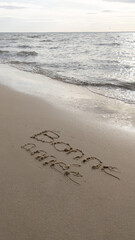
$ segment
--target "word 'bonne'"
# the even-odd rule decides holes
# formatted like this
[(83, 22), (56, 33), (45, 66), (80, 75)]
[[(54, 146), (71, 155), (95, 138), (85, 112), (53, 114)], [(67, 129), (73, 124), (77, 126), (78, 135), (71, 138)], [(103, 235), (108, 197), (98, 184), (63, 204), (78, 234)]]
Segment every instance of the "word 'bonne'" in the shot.
[[(52, 167), (61, 173), (65, 176), (66, 176), (71, 180), (76, 183), (79, 184), (78, 182), (74, 181), (71, 177), (71, 176), (76, 177), (82, 177), (84, 176), (77, 171), (74, 171), (71, 169), (73, 166), (80, 167), (85, 163), (87, 163), (91, 161), (96, 161), (96, 165), (92, 165), (92, 169), (99, 169), (105, 173), (119, 180), (121, 179), (110, 172), (119, 170), (116, 167), (108, 166), (103, 165), (103, 162), (99, 159), (95, 157), (89, 157), (82, 159), (85, 155), (83, 151), (79, 149), (75, 149), (71, 147), (69, 143), (68, 143), (57, 141), (60, 136), (59, 134), (53, 131), (49, 130), (46, 130), (34, 135), (31, 138), (37, 141), (44, 143), (48, 143), (52, 145), (56, 150), (60, 152), (64, 152), (66, 154), (73, 154), (73, 159), (73, 163), (69, 165), (61, 161), (58, 161), (54, 155), (48, 155), (46, 151), (37, 149), (35, 144), (33, 143), (28, 143), (22, 146), (26, 151), (30, 152), (30, 154), (34, 156), (36, 160), (41, 161), (42, 161), (43, 165), (43, 166), (48, 165)], [(77, 162), (75, 161), (74, 160), (77, 160)]]

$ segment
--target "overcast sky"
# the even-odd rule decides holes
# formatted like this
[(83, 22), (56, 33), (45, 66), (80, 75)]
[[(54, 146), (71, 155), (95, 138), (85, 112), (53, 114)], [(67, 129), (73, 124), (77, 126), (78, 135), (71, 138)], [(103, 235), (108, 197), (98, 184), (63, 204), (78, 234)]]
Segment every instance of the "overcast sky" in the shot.
[(11, 1), (13, 0), (2, 1), (0, 0), (0, 31), (3, 32), (38, 32), (82, 32), (123, 31), (135, 31), (135, 0), (17, 0)]

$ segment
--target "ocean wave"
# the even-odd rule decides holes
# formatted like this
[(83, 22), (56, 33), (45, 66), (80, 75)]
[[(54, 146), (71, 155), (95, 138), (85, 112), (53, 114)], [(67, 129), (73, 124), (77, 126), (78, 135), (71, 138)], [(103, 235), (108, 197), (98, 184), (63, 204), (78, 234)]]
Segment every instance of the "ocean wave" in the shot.
[(94, 59), (93, 57), (92, 61), (100, 64), (104, 63), (105, 64), (118, 64), (121, 63), (117, 60), (101, 59)]
[(45, 69), (42, 68), (38, 66), (39, 67), (34, 68), (34, 72), (38, 74), (40, 74), (55, 80), (70, 84), (83, 86), (87, 86), (90, 84), (86, 81), (82, 81), (77, 79), (73, 77), (67, 77), (59, 74), (53, 71), (52, 71)]
[(117, 84), (111, 83), (89, 83), (89, 86), (103, 88), (104, 86), (104, 88), (119, 89), (117, 88), (133, 91), (135, 91), (135, 82), (120, 82), (120, 80)]
[(16, 54), (19, 56), (37, 56), (39, 54), (37, 52), (33, 51), (21, 51)]
[(26, 37), (31, 38), (40, 38), (42, 36), (38, 35), (29, 35)]
[(54, 49), (58, 49), (60, 47), (52, 47), (48, 48), (53, 50)]
[(21, 48), (31, 48), (31, 46), (29, 45), (19, 45), (16, 47)]
[(3, 47), (1, 44), (0, 47), (1, 48), (10, 48), (10, 46), (8, 45), (4, 45), (3, 43)]
[(101, 46), (120, 46), (122, 44), (118, 43), (98, 43), (100, 44), (96, 44), (94, 45)]
[(98, 79), (93, 82), (87, 81), (86, 80), (82, 81), (76, 78), (62, 75), (53, 70), (51, 70), (45, 69), (45, 66), (39, 66), (38, 62), (20, 61), (15, 60), (17, 61), (11, 61), (8, 63), (12, 65), (12, 66), (24, 71), (39, 74), (54, 80), (60, 81), (64, 83), (85, 87), (90, 91), (96, 94), (101, 95), (105, 97), (110, 98), (117, 100), (119, 100), (128, 104), (135, 104), (135, 101), (133, 97), (129, 97), (132, 95), (133, 96), (134, 95), (135, 87), (135, 82), (123, 82), (117, 79), (113, 79), (109, 80), (111, 82), (107, 82), (107, 79)]
[(20, 65), (36, 65), (36, 62), (29, 62), (15, 61), (9, 61), (9, 64)]
[(52, 42), (52, 40), (48, 39), (44, 39), (44, 40), (39, 41), (41, 42)]
[(68, 38), (62, 38), (64, 39), (59, 39), (59, 42), (63, 42), (71, 40)]
[(16, 41), (19, 39), (17, 38), (11, 38), (10, 41), (13, 41), (11, 40)]
[(16, 61), (11, 61), (8, 63), (19, 69), (27, 72), (30, 72), (38, 74), (43, 75), (52, 79), (63, 82), (75, 85), (86, 86), (90, 85), (89, 84), (87, 81), (83, 81), (77, 80), (77, 79), (73, 77), (69, 77), (63, 76), (53, 71), (46, 69), (44, 69), (37, 64), (39, 63), (33, 62)]
[(134, 66), (128, 65), (123, 65), (124, 68), (129, 69), (134, 68)]
[(12, 64), (17, 67), (18, 65), (20, 70), (21, 69), (25, 71), (28, 71), (33, 72), (38, 74), (43, 75), (52, 79), (75, 85), (86, 86), (98, 88), (117, 89), (122, 89), (126, 90), (135, 91), (135, 82), (124, 82), (120, 81), (117, 79), (111, 79), (108, 83), (106, 79), (97, 79), (99, 80), (95, 82), (85, 81), (87, 80), (82, 81), (77, 79), (78, 78), (64, 76), (55, 72), (51, 70), (46, 69), (38, 65), (38, 63), (33, 61), (34, 62), (28, 62), (20, 61), (16, 60), (18, 61), (11, 61), (8, 63)]
[(10, 53), (9, 52), (9, 51), (4, 50), (0, 50), (0, 54)]

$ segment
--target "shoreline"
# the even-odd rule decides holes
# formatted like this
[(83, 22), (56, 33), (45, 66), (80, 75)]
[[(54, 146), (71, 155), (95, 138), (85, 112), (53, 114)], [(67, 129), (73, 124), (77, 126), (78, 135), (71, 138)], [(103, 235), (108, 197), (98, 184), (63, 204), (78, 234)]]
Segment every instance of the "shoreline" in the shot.
[[(86, 121), (77, 113), (58, 108), (54, 105), (42, 99), (15, 91), (5, 86), (0, 85), (0, 130), (1, 134), (0, 143), (0, 173), (1, 177), (0, 184), (0, 203), (1, 207), (0, 228), (0, 233), (1, 239), (12, 240), (37, 239), (41, 240), (45, 238), (51, 240), (55, 239), (78, 240), (86, 239), (101, 240), (125, 240), (134, 239), (134, 223), (135, 217), (134, 212), (134, 206), (135, 192), (133, 191), (135, 178), (134, 174), (135, 166), (134, 158), (135, 154), (134, 144), (135, 140), (135, 133), (118, 128), (114, 128), (101, 122)], [(52, 155), (56, 157), (58, 161), (63, 162), (67, 165), (77, 164), (81, 164), (81, 167), (74, 166), (73, 171), (78, 172), (84, 177), (72, 176), (72, 180), (79, 181), (80, 185), (76, 184), (67, 177), (48, 165), (46, 166), (34, 155), (20, 147), (29, 142), (35, 144), (38, 150), (44, 150), (48, 155)], [(78, 149), (82, 150), (85, 156), (77, 160), (73, 159), (74, 155), (57, 151), (53, 145), (30, 138), (32, 136), (46, 130), (50, 130), (59, 135), (59, 139), (49, 131), (49, 136), (53, 136), (54, 140), (70, 144), (73, 149)], [(110, 166), (117, 167), (121, 173), (113, 173), (119, 177), (120, 181), (98, 169), (94, 171), (92, 168), (97, 162), (83, 164), (81, 160), (93, 156), (101, 160), (104, 166)], [(61, 170), (60, 166), (57, 170)]]
[(56, 81), (41, 75), (23, 71), (19, 70), (16, 68), (9, 66), (5, 64), (0, 64), (0, 83), (3, 85), (10, 87), (10, 88), (22, 93), (37, 97), (44, 100), (53, 105), (57, 108), (69, 112), (74, 112), (79, 115), (79, 118), (83, 117), (86, 121), (96, 122), (95, 121), (99, 122), (100, 120), (103, 124), (112, 126), (110, 127), (116, 128), (116, 127), (124, 129), (131, 132), (135, 130), (135, 119), (134, 115), (135, 111), (135, 106), (133, 105), (127, 104), (118, 100), (112, 99), (105, 96), (99, 95), (91, 91), (84, 87), (61, 82), (62, 81)]

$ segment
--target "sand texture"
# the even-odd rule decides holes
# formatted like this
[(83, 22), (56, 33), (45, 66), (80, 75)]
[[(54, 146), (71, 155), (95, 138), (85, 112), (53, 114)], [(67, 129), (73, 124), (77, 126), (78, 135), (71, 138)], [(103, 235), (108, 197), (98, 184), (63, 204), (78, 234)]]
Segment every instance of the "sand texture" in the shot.
[(0, 87), (0, 240), (7, 240), (91, 240), (134, 240), (135, 236), (135, 190), (134, 186), (135, 180), (135, 134), (131, 132), (113, 127), (106, 124), (100, 123), (85, 122), (82, 116), (55, 107), (44, 100), (14, 91), (2, 85)]

